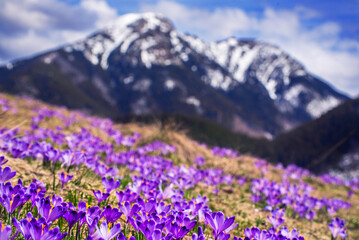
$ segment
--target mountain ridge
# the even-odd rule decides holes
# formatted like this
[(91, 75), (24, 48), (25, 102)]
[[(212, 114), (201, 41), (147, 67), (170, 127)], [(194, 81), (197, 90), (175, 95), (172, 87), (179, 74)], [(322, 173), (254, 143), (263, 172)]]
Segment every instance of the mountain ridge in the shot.
[[(85, 39), (24, 61), (13, 63), (11, 68), (5, 67), (0, 68), (0, 90), (15, 94), (24, 94), (60, 105), (64, 104), (71, 108), (79, 108), (116, 119), (121, 116), (130, 114), (141, 115), (168, 113), (177, 113), (189, 116), (193, 115), (211, 120), (236, 132), (241, 132), (251, 136), (270, 138), (299, 124), (317, 117), (349, 97), (335, 91), (325, 83), (309, 74), (301, 64), (277, 47), (269, 44), (253, 41), (241, 41), (232, 37), (221, 41), (207, 43), (196, 37), (177, 32), (170, 20), (161, 15), (152, 13), (124, 15), (114, 24), (94, 33)], [(81, 99), (74, 104), (74, 95)], [(55, 96), (48, 96), (41, 91), (46, 91)], [(62, 85), (63, 90), (59, 91), (58, 85)], [(50, 81), (56, 82), (50, 86)]]

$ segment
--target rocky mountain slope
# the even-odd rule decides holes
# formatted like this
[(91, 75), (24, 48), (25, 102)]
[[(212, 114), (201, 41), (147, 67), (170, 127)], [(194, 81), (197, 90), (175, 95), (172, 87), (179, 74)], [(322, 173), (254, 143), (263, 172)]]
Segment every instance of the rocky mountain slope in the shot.
[(207, 43), (196, 37), (178, 32), (167, 18), (153, 13), (125, 15), (112, 24), (81, 41), (61, 47), (28, 59), (10, 63), (0, 68), (0, 90), (14, 94), (27, 95), (52, 103), (79, 109), (117, 119), (130, 115), (155, 115), (176, 113), (187, 116), (193, 116), (208, 119), (233, 131), (244, 133), (250, 136), (270, 138), (299, 124), (319, 116), (349, 97), (337, 92), (321, 80), (308, 73), (302, 65), (276, 46), (256, 41), (246, 41), (230, 38), (217, 42)]

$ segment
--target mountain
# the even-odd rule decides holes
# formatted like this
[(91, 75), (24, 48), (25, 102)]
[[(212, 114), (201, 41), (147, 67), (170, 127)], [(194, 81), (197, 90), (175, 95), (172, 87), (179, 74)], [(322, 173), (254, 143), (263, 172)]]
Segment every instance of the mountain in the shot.
[(353, 100), (349, 100), (325, 114), (319, 118), (306, 123), (286, 133), (280, 134), (272, 141), (266, 149), (271, 151), (271, 153), (267, 152), (264, 156), (273, 161), (282, 162), (286, 164), (294, 163), (298, 165), (309, 169), (317, 173), (324, 173), (332, 171), (339, 173), (345, 173), (347, 174), (355, 172), (358, 176), (359, 168), (359, 98)]
[(161, 119), (161, 123), (169, 128), (175, 121), (177, 128), (186, 131), (187, 135), (199, 142), (204, 142), (211, 146), (219, 146), (232, 148), (237, 150), (242, 154), (248, 154), (266, 159), (273, 163), (281, 163), (285, 165), (294, 164), (310, 170), (316, 174), (330, 173), (344, 177), (353, 176), (359, 176), (359, 98), (352, 100), (348, 100), (318, 118), (305, 123), (285, 133), (281, 133), (272, 140), (252, 138), (241, 134), (232, 132), (211, 122), (199, 119), (190, 119), (178, 116), (175, 119), (173, 116)]
[(119, 120), (129, 115), (139, 116), (169, 114), (175, 113), (185, 116), (192, 116), (210, 120), (235, 132), (245, 133), (250, 136), (271, 138), (280, 133), (291, 129), (299, 124), (318, 117), (349, 97), (337, 92), (321, 80), (308, 73), (302, 65), (276, 46), (261, 42), (231, 38), (216, 42), (207, 43), (196, 37), (178, 32), (167, 18), (157, 14), (147, 13), (124, 15), (111, 25), (78, 42), (64, 46), (28, 59), (10, 63), (0, 68), (0, 91), (21, 95), (28, 95), (48, 102), (82, 110)]

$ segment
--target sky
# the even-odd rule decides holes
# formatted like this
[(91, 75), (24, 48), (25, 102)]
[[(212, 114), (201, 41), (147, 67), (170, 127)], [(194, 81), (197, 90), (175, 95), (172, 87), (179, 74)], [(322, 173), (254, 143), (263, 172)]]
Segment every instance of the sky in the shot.
[(170, 1), (160, 0), (144, 0), (140, 1), (132, 0), (0, 0), (0, 64), (5, 64), (14, 60), (34, 55), (83, 38), (113, 21), (120, 16), (127, 13), (156, 12), (161, 13), (168, 17), (179, 31), (195, 35), (208, 42), (233, 37), (244, 39), (255, 39), (277, 45), (303, 64), (309, 72), (329, 83), (338, 90), (347, 94), (352, 97), (359, 97), (359, 0), (185, 0)]

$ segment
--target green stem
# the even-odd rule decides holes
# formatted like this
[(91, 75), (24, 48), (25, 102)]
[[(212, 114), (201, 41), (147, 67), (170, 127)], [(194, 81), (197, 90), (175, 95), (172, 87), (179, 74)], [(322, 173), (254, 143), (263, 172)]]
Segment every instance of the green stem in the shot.
[(55, 174), (53, 174), (53, 190), (55, 193)]
[(125, 237), (127, 236), (127, 224), (126, 222), (124, 233)]
[(11, 213), (9, 213), (9, 216), (7, 220), (9, 226), (10, 224), (11, 226)]
[(80, 223), (78, 220), (77, 227), (76, 240), (80, 239), (79, 238), (80, 230)]

